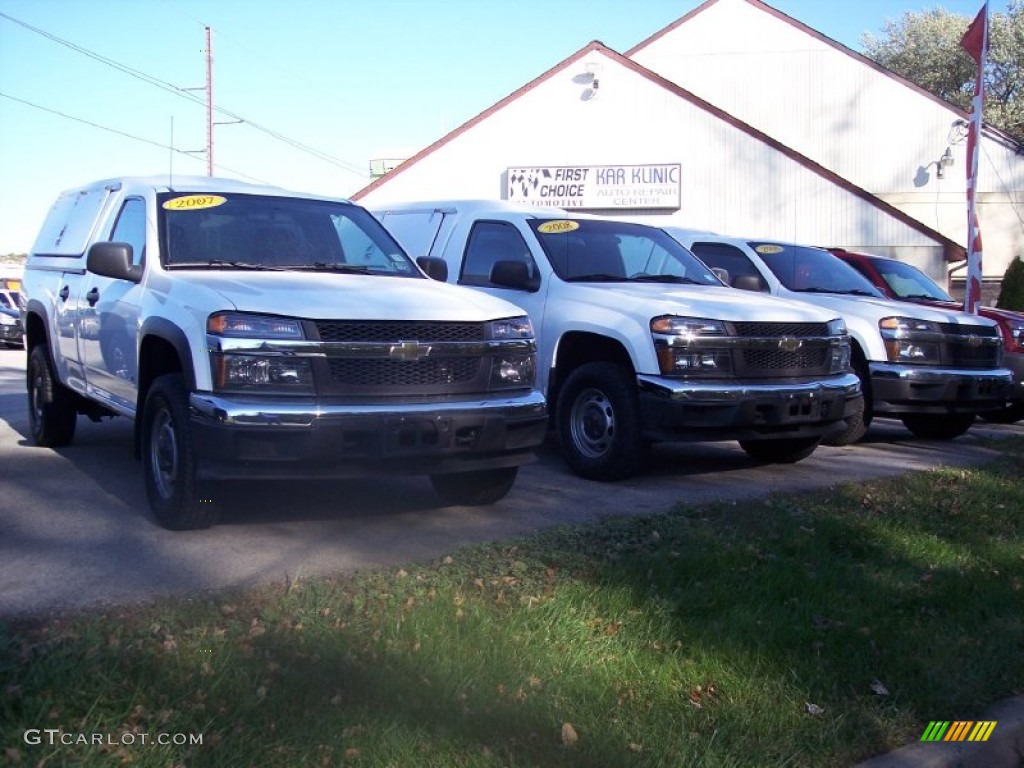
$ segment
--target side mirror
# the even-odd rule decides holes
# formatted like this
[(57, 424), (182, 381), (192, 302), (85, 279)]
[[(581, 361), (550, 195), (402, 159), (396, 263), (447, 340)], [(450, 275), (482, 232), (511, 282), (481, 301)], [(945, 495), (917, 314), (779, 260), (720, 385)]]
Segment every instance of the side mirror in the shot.
[(100, 242), (94, 244), (89, 248), (87, 256), (87, 269), (97, 275), (139, 283), (142, 276), (142, 267), (133, 264), (133, 249), (130, 244), (121, 242)]
[(488, 281), (495, 285), (519, 290), (536, 291), (539, 287), (539, 279), (530, 277), (529, 268), (526, 262), (518, 260), (498, 260), (492, 266)]
[(433, 281), (446, 282), (448, 275), (447, 263), (441, 257), (421, 256), (415, 259), (417, 264)]
[(761, 279), (755, 275), (739, 275), (734, 279), (733, 286), (738, 289), (759, 292), (763, 290)]

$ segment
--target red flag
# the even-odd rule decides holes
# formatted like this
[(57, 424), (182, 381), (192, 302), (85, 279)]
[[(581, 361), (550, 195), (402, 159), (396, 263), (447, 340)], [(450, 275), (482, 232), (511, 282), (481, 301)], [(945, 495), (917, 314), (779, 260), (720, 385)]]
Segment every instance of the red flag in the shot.
[(983, 51), (987, 49), (987, 1), (970, 25), (960, 41), (961, 46), (980, 66), (982, 62)]
[(977, 313), (981, 298), (981, 288), (983, 279), (981, 234), (975, 207), (978, 169), (978, 151), (981, 138), (984, 97), (984, 72), (988, 47), (988, 4), (987, 0), (961, 39), (961, 45), (978, 65), (972, 108), (972, 118), (968, 128), (966, 173), (967, 179), (968, 223), (967, 230), (967, 281), (964, 300), (964, 312)]

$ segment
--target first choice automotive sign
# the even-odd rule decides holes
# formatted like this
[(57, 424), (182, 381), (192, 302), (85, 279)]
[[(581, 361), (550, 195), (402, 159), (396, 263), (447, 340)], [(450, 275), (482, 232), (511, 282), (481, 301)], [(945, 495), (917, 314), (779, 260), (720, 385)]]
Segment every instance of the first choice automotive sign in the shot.
[(582, 166), (513, 167), (507, 170), (506, 200), (523, 202), (543, 207), (590, 209), (679, 209), (681, 204), (681, 164), (666, 164)]

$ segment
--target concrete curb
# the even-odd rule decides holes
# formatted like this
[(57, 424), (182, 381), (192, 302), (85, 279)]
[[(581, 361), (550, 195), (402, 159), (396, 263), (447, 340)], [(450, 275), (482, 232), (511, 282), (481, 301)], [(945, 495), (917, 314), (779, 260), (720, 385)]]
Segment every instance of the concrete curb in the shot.
[(978, 720), (997, 721), (996, 725), (988, 742), (918, 742), (858, 764), (855, 768), (1021, 768), (1024, 764), (1024, 695), (1000, 701)]

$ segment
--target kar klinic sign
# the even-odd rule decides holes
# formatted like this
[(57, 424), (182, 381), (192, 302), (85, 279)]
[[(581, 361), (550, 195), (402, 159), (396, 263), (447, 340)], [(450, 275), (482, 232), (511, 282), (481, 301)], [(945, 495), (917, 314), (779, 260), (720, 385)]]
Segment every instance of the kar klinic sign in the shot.
[(640, 165), (510, 167), (507, 172), (506, 199), (540, 206), (585, 209), (680, 209), (681, 164), (647, 164)]

